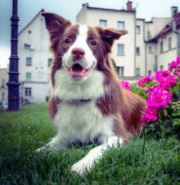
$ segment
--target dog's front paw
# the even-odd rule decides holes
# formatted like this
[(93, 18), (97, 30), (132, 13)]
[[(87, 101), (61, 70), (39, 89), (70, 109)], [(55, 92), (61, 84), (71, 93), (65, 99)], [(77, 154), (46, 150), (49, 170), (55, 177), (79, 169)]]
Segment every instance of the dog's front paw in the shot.
[(46, 153), (47, 152), (47, 148), (48, 147), (45, 146), (41, 147), (37, 149), (36, 148), (36, 152), (41, 153)]
[(93, 166), (93, 161), (90, 159), (84, 158), (82, 159), (76, 163), (71, 167), (71, 171), (74, 172), (78, 173), (79, 175), (83, 176), (85, 172), (90, 172), (92, 169), (94, 165)]

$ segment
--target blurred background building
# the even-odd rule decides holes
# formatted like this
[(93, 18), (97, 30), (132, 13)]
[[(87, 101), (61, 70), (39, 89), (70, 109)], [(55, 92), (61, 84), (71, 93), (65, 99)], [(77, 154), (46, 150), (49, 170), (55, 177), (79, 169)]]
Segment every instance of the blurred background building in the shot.
[(19, 80), (21, 84), (20, 89), (21, 102), (24, 104), (29, 101), (29, 103), (34, 102), (38, 103), (45, 102), (47, 97), (49, 94), (49, 67), (51, 66), (53, 55), (49, 49), (50, 42), (49, 41), (49, 35), (45, 25), (44, 18), (40, 14), (45, 10), (41, 10), (33, 19), (19, 34), (18, 50), (19, 60)]
[(8, 77), (8, 72), (7, 68), (0, 68), (0, 102), (7, 101), (8, 97), (8, 86), (7, 88), (6, 84), (8, 81), (9, 75)]
[[(180, 53), (180, 12), (178, 12), (178, 8), (174, 6), (170, 9), (172, 16), (167, 18), (152, 18), (152, 20), (147, 22), (145, 19), (140, 19), (136, 18), (136, 12), (131, 1), (128, 1), (125, 9), (113, 9), (92, 7), (87, 3), (82, 5), (81, 9), (77, 15), (76, 19), (78, 23), (96, 26), (111, 27), (118, 29), (126, 29), (129, 33), (121, 38), (117, 41), (115, 41), (112, 52), (112, 57), (119, 76), (124, 80), (133, 81), (147, 75), (154, 75), (157, 70), (166, 70), (171, 60), (176, 58)], [(49, 69), (53, 59), (53, 55), (49, 49), (50, 42), (48, 32), (46, 28), (44, 19), (40, 14), (45, 10), (41, 9), (37, 14), (19, 33), (18, 51), (19, 61), (19, 80), (21, 84), (20, 89), (20, 95), (21, 103), (24, 104), (34, 102), (38, 103), (45, 102), (50, 92), (49, 79)], [(0, 95), (2, 99), (7, 97), (5, 90), (1, 88)], [(0, 78), (0, 84), (7, 83), (3, 81), (4, 78), (1, 71)]]

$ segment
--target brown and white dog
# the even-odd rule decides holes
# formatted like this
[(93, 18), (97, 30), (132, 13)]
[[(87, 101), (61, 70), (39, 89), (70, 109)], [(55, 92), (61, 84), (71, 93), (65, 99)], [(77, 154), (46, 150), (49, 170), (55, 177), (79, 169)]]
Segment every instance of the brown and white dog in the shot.
[(127, 142), (130, 134), (138, 133), (142, 126), (140, 123), (141, 112), (145, 109), (146, 105), (145, 101), (138, 96), (122, 88), (111, 62), (110, 53), (114, 40), (118, 39), (128, 31), (124, 30), (118, 30), (110, 28), (94, 27), (77, 24), (73, 25), (67, 20), (55, 14), (45, 12), (41, 14), (45, 17), (46, 26), (50, 34), (51, 44), (51, 49), (54, 54), (54, 59), (51, 70), (52, 96), (49, 102), (49, 112), (57, 131), (56, 135), (47, 145), (37, 150), (40, 151), (48, 149), (56, 151), (67, 147), (69, 143), (80, 143), (84, 144), (89, 143), (94, 143), (98, 146), (94, 148), (82, 159), (73, 165), (71, 170), (76, 172), (82, 175), (86, 170), (90, 171), (96, 162), (100, 159), (107, 148), (113, 146)]

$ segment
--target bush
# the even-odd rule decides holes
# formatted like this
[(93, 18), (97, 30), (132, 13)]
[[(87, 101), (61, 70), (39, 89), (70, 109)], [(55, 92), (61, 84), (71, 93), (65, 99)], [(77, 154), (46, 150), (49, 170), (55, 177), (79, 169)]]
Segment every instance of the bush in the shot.
[(143, 98), (147, 100), (148, 108), (144, 112), (142, 118), (142, 123), (145, 124), (146, 128), (144, 131), (146, 133), (154, 136), (158, 138), (161, 137), (173, 135), (177, 135), (180, 139), (180, 57), (175, 60), (177, 61), (172, 61), (170, 65), (168, 70), (160, 71), (156, 71), (155, 77), (151, 76), (145, 76), (144, 78), (133, 84), (129, 84), (128, 82), (122, 81), (122, 86), (129, 90), (139, 95)]

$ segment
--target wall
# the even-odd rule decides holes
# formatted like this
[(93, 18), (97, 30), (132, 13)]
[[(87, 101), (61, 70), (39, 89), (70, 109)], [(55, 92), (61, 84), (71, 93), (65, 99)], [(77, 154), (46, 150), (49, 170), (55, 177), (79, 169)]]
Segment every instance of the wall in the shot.
[[(9, 78), (8, 74), (8, 70), (6, 68), (2, 68), (1, 70), (0, 68), (0, 101), (7, 101), (8, 99), (8, 88), (6, 84), (7, 83)], [(3, 83), (4, 80), (4, 85)], [(4, 97), (3, 95), (4, 93)]]
[(139, 35), (137, 32), (136, 37), (136, 47), (139, 47), (140, 49), (140, 53), (138, 56), (136, 53), (136, 65), (135, 67), (140, 69), (140, 76), (145, 76), (145, 70), (146, 72), (145, 67), (146, 67), (145, 58), (145, 47), (146, 49), (144, 39), (145, 35), (144, 37), (145, 32), (144, 25), (144, 20), (136, 20), (136, 26), (140, 26), (140, 31)]
[[(47, 96), (49, 92), (48, 83), (48, 71), (49, 73), (48, 65), (48, 58), (53, 58), (53, 54), (49, 51), (49, 44), (50, 46), (49, 36), (48, 32), (45, 26), (44, 18), (39, 14), (19, 35), (18, 51), (19, 53), (19, 69), (20, 73), (19, 78), (20, 82), (24, 82), (24, 86), (32, 87), (32, 95), (30, 99), (36, 102), (43, 102), (45, 101), (45, 97)], [(32, 60), (32, 66), (26, 66), (26, 58), (31, 56)], [(32, 77), (31, 81), (26, 81), (26, 74), (27, 72), (31, 73)], [(27, 49), (24, 47), (24, 43), (32, 45), (32, 49)], [(32, 31), (29, 34), (28, 31)]]
[[(158, 41), (157, 45), (158, 59), (158, 68), (161, 64), (164, 68), (164, 70), (167, 70), (168, 69), (168, 65), (172, 62), (171, 61), (176, 59), (177, 53), (177, 46), (176, 48), (177, 40), (177, 35), (174, 33), (172, 32), (170, 33), (163, 38), (159, 38)], [(171, 49), (168, 48), (168, 38), (170, 38), (171, 36)], [(163, 51), (161, 54), (160, 49), (160, 43), (163, 42)]]
[[(86, 6), (79, 12), (81, 12), (77, 17), (77, 22), (82, 24), (87, 23), (85, 24), (95, 26), (99, 25), (99, 20), (104, 19), (102, 20), (107, 20), (107, 27), (112, 27), (117, 29), (117, 21), (121, 21), (125, 22), (125, 28), (129, 33), (126, 35), (122, 36), (122, 38), (114, 43), (113, 48), (112, 57), (115, 61), (117, 67), (123, 66), (125, 70), (124, 71), (124, 76), (134, 76), (135, 64), (135, 28), (135, 13), (122, 11), (108, 11), (100, 9), (87, 9)], [(125, 44), (125, 49), (124, 56), (119, 56), (117, 53), (117, 44), (121, 43), (120, 44)], [(86, 15), (86, 19), (82, 18), (83, 15)]]

